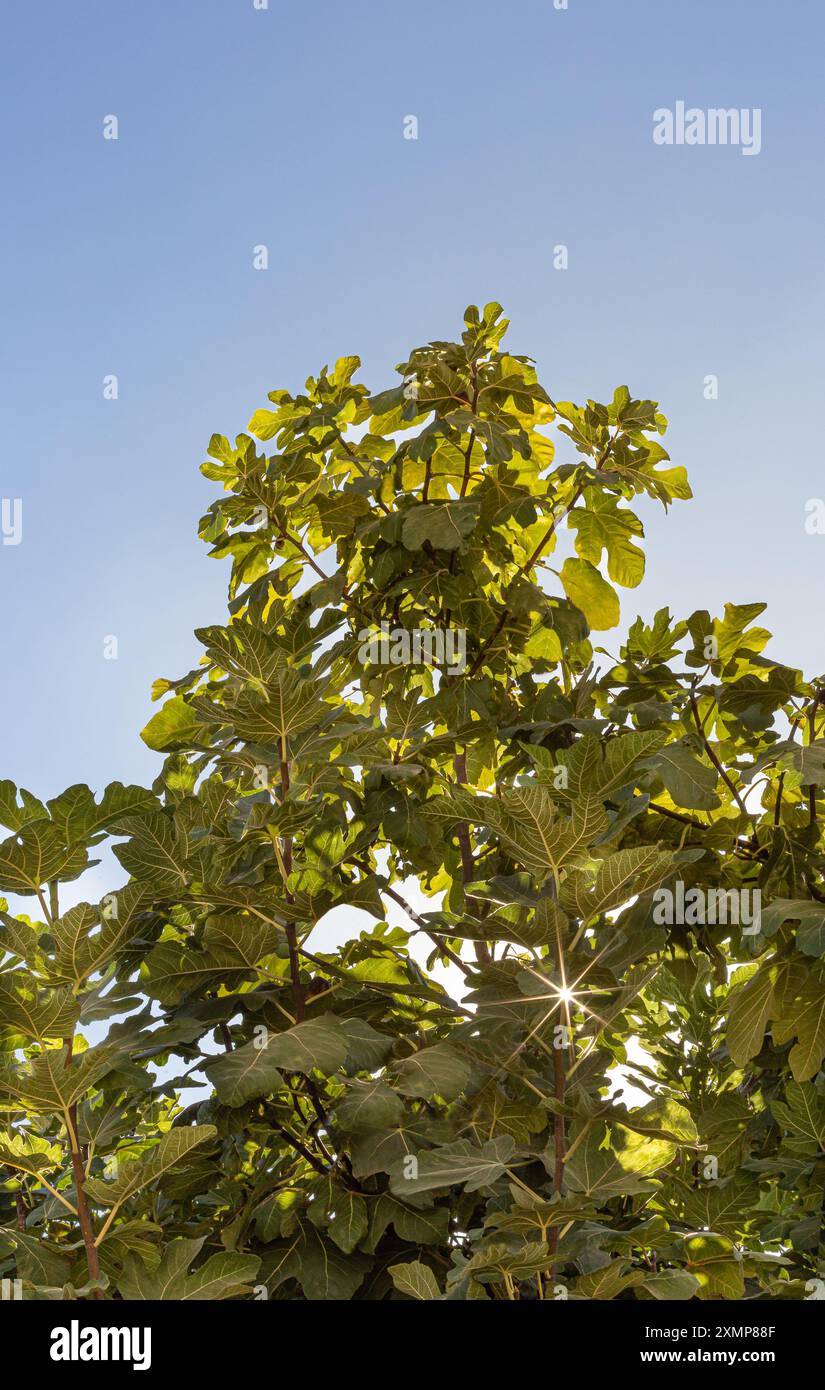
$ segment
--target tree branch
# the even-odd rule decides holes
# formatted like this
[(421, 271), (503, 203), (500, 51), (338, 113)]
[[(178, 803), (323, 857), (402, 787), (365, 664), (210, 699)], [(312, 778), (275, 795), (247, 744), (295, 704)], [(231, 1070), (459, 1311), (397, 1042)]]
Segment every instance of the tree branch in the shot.
[[(463, 821), (458, 824), (456, 831), (460, 850), (462, 866), (462, 879), (466, 898), (469, 903), (475, 901), (466, 890), (475, 877), (475, 867), (468, 825)], [(474, 942), (474, 949), (477, 961), (482, 965), (491, 964), (492, 958), (488, 943), (483, 940)], [(463, 785), (467, 783), (466, 750), (455, 756), (454, 765), (458, 782)]]
[[(296, 1023), (300, 1023), (305, 1018), (306, 992), (300, 978), (299, 947), (297, 929), (294, 922), (287, 921), (285, 928), (289, 957), (290, 974), (292, 982)], [(286, 738), (281, 738), (280, 782), (281, 786), (280, 795), (281, 805), (285, 802), (290, 789), (289, 764), (287, 753)], [(282, 843), (284, 871), (287, 879), (292, 869), (292, 836), (285, 836)], [(294, 898), (285, 883), (285, 895), (288, 903), (294, 902)]]
[(712, 748), (705, 732), (699, 713), (695, 693), (695, 686), (692, 686), (689, 692), (689, 700), (694, 722), (705, 751), (708, 757), (734, 798), (742, 814), (749, 818), (754, 819), (747, 809), (738, 790)]
[(400, 906), (417, 926), (420, 931), (429, 937), (442, 953), (450, 959), (462, 972), (466, 977), (472, 973), (470, 968), (447, 944), (437, 933), (433, 931), (414, 909), (410, 907), (402, 897), (390, 885), (385, 885), (381, 890)]

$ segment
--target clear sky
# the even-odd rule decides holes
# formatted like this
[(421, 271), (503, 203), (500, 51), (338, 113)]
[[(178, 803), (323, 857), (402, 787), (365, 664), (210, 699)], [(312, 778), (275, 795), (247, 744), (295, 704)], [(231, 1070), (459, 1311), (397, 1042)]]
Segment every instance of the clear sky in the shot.
[[(822, 81), (825, 5), (811, 0), (571, 0), (563, 11), (550, 0), (272, 1), (261, 11), (248, 0), (4, 0), (0, 38), (3, 184), (0, 497), (23, 499), (22, 543), (0, 546), (3, 672), (0, 694), (0, 773), (46, 797), (75, 781), (152, 780), (159, 762), (140, 742), (153, 677), (182, 675), (199, 654), (192, 627), (223, 620), (226, 571), (196, 539), (196, 524), (215, 492), (197, 471), (212, 431), (235, 435), (274, 386), (296, 387), (323, 363), (356, 351), (375, 391), (391, 384), (391, 368), (414, 344), (457, 333), (465, 304), (499, 298), (513, 322), (510, 345), (537, 358), (542, 379), (556, 399), (607, 398), (617, 383), (659, 400), (672, 423), (668, 447), (689, 472), (697, 499), (664, 515), (649, 508), (648, 579), (622, 602), (628, 618), (668, 602), (676, 613), (763, 598), (778, 656), (815, 674), (825, 669), (825, 625), (819, 619), (825, 537), (805, 534), (805, 501), (825, 494), (822, 436), (825, 87)], [(655, 145), (653, 111), (677, 104), (761, 110), (761, 153), (747, 158), (739, 147)], [(253, 246), (268, 246), (269, 270), (253, 269)], [(568, 246), (569, 270), (554, 270), (553, 246)], [(103, 399), (105, 375), (118, 375), (118, 400)], [(107, 115), (118, 116), (118, 141), (102, 138)], [(418, 140), (402, 138), (406, 115), (418, 117)], [(719, 376), (719, 400), (704, 399), (707, 375)], [(105, 637), (118, 638), (118, 660), (104, 660)]]

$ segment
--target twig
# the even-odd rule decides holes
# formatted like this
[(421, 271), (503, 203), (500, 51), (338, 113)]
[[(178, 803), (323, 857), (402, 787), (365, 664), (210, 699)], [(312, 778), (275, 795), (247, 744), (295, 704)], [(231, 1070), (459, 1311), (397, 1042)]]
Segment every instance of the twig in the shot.
[(382, 891), (400, 906), (418, 927), (420, 931), (429, 937), (442, 953), (450, 959), (462, 972), (465, 976), (469, 976), (472, 972), (470, 967), (457, 955), (437, 933), (433, 932), (424, 920), (414, 909), (409, 906), (401, 896), (391, 886), (387, 885), (382, 888)]

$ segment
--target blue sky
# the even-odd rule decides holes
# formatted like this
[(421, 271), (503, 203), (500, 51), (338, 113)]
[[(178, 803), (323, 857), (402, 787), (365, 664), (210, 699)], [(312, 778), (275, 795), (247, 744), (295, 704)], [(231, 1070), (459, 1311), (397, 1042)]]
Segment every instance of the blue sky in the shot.
[[(607, 398), (617, 383), (659, 400), (671, 421), (670, 453), (688, 468), (697, 498), (668, 515), (648, 509), (648, 579), (623, 602), (627, 618), (667, 603), (679, 614), (732, 601), (767, 600), (776, 655), (815, 674), (825, 669), (825, 626), (817, 620), (825, 537), (805, 534), (805, 501), (825, 494), (819, 407), (823, 369), (823, 6), (816, 0), (571, 0), (565, 12), (549, 1), (435, 0), (297, 4), (274, 0), (261, 12), (248, 0), (150, 0), (131, 5), (85, 0), (6, 0), (0, 53), (5, 214), (0, 231), (2, 296), (0, 497), (23, 499), (23, 543), (0, 547), (4, 669), (0, 692), (0, 773), (48, 797), (74, 781), (152, 780), (159, 762), (140, 742), (153, 677), (182, 675), (199, 654), (191, 629), (223, 618), (226, 572), (196, 539), (196, 523), (215, 493), (197, 471), (212, 431), (235, 435), (274, 386), (296, 387), (323, 363), (356, 351), (376, 391), (412, 345), (457, 333), (465, 304), (499, 298), (512, 320), (511, 348), (536, 356), (542, 379), (556, 399)], [(690, 106), (762, 109), (762, 153), (749, 159), (737, 147), (659, 147), (652, 142), (653, 111), (683, 100)], [(269, 270), (253, 270), (252, 246), (269, 246)], [(553, 246), (568, 245), (569, 270), (553, 270)], [(119, 400), (103, 400), (103, 376), (118, 375)], [(102, 139), (103, 118), (118, 115), (119, 140)], [(719, 376), (719, 400), (703, 399), (706, 375)], [(402, 139), (407, 114), (419, 118), (419, 140)], [(103, 659), (106, 636), (118, 637), (118, 660)]]

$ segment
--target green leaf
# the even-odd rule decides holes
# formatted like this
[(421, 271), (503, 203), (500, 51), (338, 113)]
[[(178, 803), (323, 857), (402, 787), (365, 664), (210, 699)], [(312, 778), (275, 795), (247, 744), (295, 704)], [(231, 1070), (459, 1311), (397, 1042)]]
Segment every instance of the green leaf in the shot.
[(16, 832), (30, 820), (46, 819), (48, 815), (46, 807), (29, 792), (21, 788), (19, 793), (14, 783), (9, 780), (0, 780), (0, 825)]
[(431, 1270), (419, 1260), (390, 1266), (388, 1270), (397, 1289), (408, 1297), (423, 1301), (440, 1299), (441, 1293), (437, 1281)]
[(732, 1241), (727, 1237), (712, 1233), (699, 1233), (685, 1238), (685, 1248), (689, 1269), (699, 1284), (698, 1297), (703, 1300), (726, 1299), (741, 1300), (746, 1292), (742, 1264)]
[(819, 956), (825, 953), (825, 906), (806, 899), (789, 899), (777, 898), (767, 905), (761, 913), (760, 927), (762, 935), (773, 936), (789, 919), (800, 924), (796, 933), (796, 945), (799, 950), (810, 956)]
[[(239, 696), (230, 710), (223, 706), (215, 706), (210, 716), (218, 724), (231, 722), (238, 736), (255, 744), (268, 745), (279, 751), (283, 742), (320, 723), (322, 719), (331, 720), (334, 712), (322, 699), (323, 684), (306, 679), (289, 668), (273, 672), (263, 691), (252, 690)], [(199, 705), (200, 709), (207, 713), (205, 705)]]
[(80, 1013), (80, 1005), (70, 990), (64, 989), (49, 991), (23, 985), (14, 988), (15, 978), (14, 974), (6, 976), (7, 984), (0, 978), (0, 1027), (12, 1028), (30, 1038), (40, 1041), (47, 1039), (62, 1039), (72, 1034)]
[(789, 1062), (794, 1079), (798, 1082), (807, 1081), (816, 1075), (825, 1052), (825, 981), (820, 974), (812, 974), (795, 998), (786, 1005), (781, 1018), (774, 1021), (773, 1028), (774, 1042), (781, 1045), (796, 1037), (797, 1041), (790, 1053)]
[(325, 1240), (310, 1224), (298, 1221), (296, 1231), (286, 1240), (268, 1248), (261, 1265), (260, 1278), (273, 1292), (288, 1280), (295, 1279), (300, 1285), (307, 1299), (313, 1301), (349, 1301), (363, 1281), (370, 1261), (356, 1253), (346, 1256), (332, 1243)]
[(113, 957), (132, 942), (140, 933), (151, 898), (146, 886), (139, 883), (129, 883), (115, 893), (110, 894), (99, 907), (84, 903), (77, 904), (52, 924), (51, 933), (55, 943), (55, 958), (50, 964), (51, 979), (77, 987), (96, 972), (102, 970)]
[(227, 1252), (214, 1254), (192, 1273), (187, 1272), (205, 1244), (205, 1237), (190, 1239), (179, 1237), (170, 1242), (156, 1263), (148, 1267), (136, 1252), (129, 1252), (125, 1258), (119, 1284), (122, 1295), (127, 1300), (166, 1301), (213, 1301), (242, 1296), (249, 1292), (249, 1286), (256, 1277), (260, 1264), (259, 1256)]
[(346, 1092), (336, 1105), (335, 1110), (336, 1121), (344, 1130), (351, 1133), (391, 1127), (400, 1121), (404, 1112), (403, 1101), (382, 1079), (364, 1081), (350, 1081)]
[(422, 1147), (444, 1141), (451, 1136), (451, 1128), (443, 1122), (435, 1121), (424, 1115), (405, 1116), (392, 1127), (355, 1134), (352, 1143), (352, 1160), (354, 1176), (359, 1179), (370, 1177), (377, 1173), (391, 1173), (401, 1169), (405, 1159), (411, 1156), (416, 1157)]
[(774, 1101), (770, 1109), (776, 1121), (791, 1135), (785, 1142), (785, 1147), (791, 1152), (804, 1157), (816, 1155), (825, 1151), (825, 1095), (810, 1084), (803, 1085), (789, 1081), (785, 1088), (785, 1103)]
[(141, 737), (150, 749), (166, 753), (198, 747), (204, 742), (206, 727), (193, 708), (183, 697), (175, 696), (165, 702), (140, 733)]
[(568, 1159), (565, 1166), (565, 1182), (569, 1191), (604, 1201), (612, 1196), (654, 1191), (651, 1179), (671, 1162), (677, 1151), (677, 1144), (661, 1138), (649, 1138), (633, 1133), (619, 1125), (608, 1128), (590, 1121), (584, 1140), (580, 1141), (578, 1131), (571, 1133)]
[(759, 1186), (748, 1176), (736, 1175), (718, 1182), (702, 1181), (698, 1187), (683, 1195), (680, 1212), (681, 1218), (690, 1225), (734, 1236), (738, 1233), (754, 1211), (759, 1199)]
[(328, 1014), (299, 1024), (281, 1033), (271, 1033), (261, 1046), (257, 1040), (229, 1053), (203, 1067), (223, 1104), (236, 1107), (254, 1098), (270, 1094), (282, 1088), (281, 1070), (309, 1073), (315, 1070), (331, 1075), (343, 1067), (350, 1049), (347, 1034), (335, 1016)]
[(69, 880), (78, 877), (88, 865), (85, 845), (66, 844), (58, 828), (49, 821), (27, 822), (18, 834), (0, 842), (0, 891), (9, 891), (25, 896), (34, 894), (45, 884), (52, 880)]
[(475, 796), (459, 787), (450, 787), (446, 794), (429, 800), (426, 804), (426, 815), (436, 821), (466, 820), (493, 830), (527, 870), (537, 871), (558, 870), (566, 863), (582, 857), (588, 847), (607, 826), (607, 818), (600, 800), (585, 798), (574, 801), (569, 818), (561, 814), (546, 788), (538, 783), (517, 787), (497, 797)]
[(716, 770), (702, 763), (683, 746), (678, 744), (670, 744), (645, 762), (645, 766), (651, 768), (661, 779), (674, 803), (686, 809), (710, 810), (720, 805), (715, 790), (718, 781)]
[(546, 1271), (553, 1259), (544, 1241), (525, 1242), (518, 1250), (504, 1244), (493, 1244), (485, 1246), (476, 1253), (466, 1267), (465, 1271), (481, 1284), (499, 1282), (506, 1276), (516, 1280), (529, 1280)]
[(18, 1172), (37, 1176), (42, 1173), (51, 1171), (63, 1165), (64, 1157), (58, 1145), (29, 1131), (6, 1134), (0, 1138), (0, 1168), (6, 1166)]
[(281, 417), (279, 412), (275, 412), (264, 409), (260, 409), (254, 412), (247, 426), (248, 431), (261, 441), (266, 441), (274, 437), (280, 427)]
[(112, 1183), (90, 1178), (86, 1184), (86, 1190), (92, 1201), (102, 1206), (113, 1207), (119, 1206), (135, 1193), (151, 1184), (172, 1168), (186, 1161), (193, 1149), (217, 1136), (217, 1130), (211, 1124), (176, 1128), (169, 1131), (137, 1160), (123, 1160), (119, 1163), (117, 1176)]
[(658, 851), (653, 845), (617, 851), (603, 860), (592, 886), (584, 875), (569, 877), (560, 900), (566, 910), (589, 920), (624, 904), (633, 896), (637, 896), (659, 885), (676, 872), (677, 866), (671, 854)]
[(387, 1228), (391, 1225), (400, 1240), (417, 1245), (434, 1245), (440, 1248), (447, 1243), (450, 1209), (445, 1205), (419, 1210), (405, 1205), (387, 1193), (381, 1193), (371, 1204), (369, 1235), (362, 1245), (363, 1249), (369, 1253), (375, 1252)]
[(44, 1241), (29, 1233), (10, 1229), (4, 1233), (15, 1243), (18, 1277), (29, 1283), (40, 1286), (61, 1286), (68, 1282), (71, 1273), (73, 1258), (68, 1252), (62, 1251), (55, 1245)]
[[(621, 1121), (623, 1126), (637, 1133), (661, 1138), (681, 1144), (694, 1145), (698, 1143), (699, 1135), (696, 1124), (689, 1110), (670, 1096), (661, 1095), (638, 1109), (631, 1111), (621, 1111)], [(612, 1112), (617, 1119), (616, 1107), (612, 1106)]]
[(335, 1211), (327, 1227), (329, 1235), (338, 1247), (346, 1254), (351, 1253), (367, 1233), (369, 1226), (369, 1220), (365, 1199), (358, 1194), (343, 1189), (336, 1200)]
[(73, 785), (56, 798), (48, 802), (49, 816), (67, 844), (86, 842), (103, 830), (113, 830), (126, 818), (157, 811), (157, 799), (153, 793), (138, 786), (125, 786), (116, 781), (107, 787), (98, 806), (90, 789), (84, 784)]
[(768, 963), (761, 966), (745, 983), (738, 986), (731, 995), (728, 1018), (727, 1043), (731, 1057), (737, 1065), (743, 1066), (761, 1050), (766, 1028), (772, 1015), (779, 968)]
[(14, 1066), (7, 1063), (0, 1067), (0, 1095), (5, 1093), (19, 1100), (25, 1108), (36, 1114), (58, 1113), (63, 1114), (83, 1096), (113, 1066), (113, 1051), (100, 1047), (77, 1056), (68, 1065), (65, 1048), (51, 1049), (34, 1058), (29, 1065)]
[(429, 1099), (438, 1094), (446, 1100), (451, 1100), (458, 1096), (470, 1078), (471, 1067), (456, 1048), (446, 1043), (436, 1043), (405, 1059), (398, 1065), (396, 1087), (404, 1095)]
[(591, 630), (606, 630), (614, 627), (619, 623), (620, 609), (618, 597), (611, 585), (607, 583), (594, 565), (583, 559), (568, 558), (562, 565), (561, 578), (567, 596), (583, 613)]
[(158, 892), (183, 890), (187, 882), (185, 863), (190, 849), (186, 831), (168, 815), (157, 814), (140, 819), (132, 818), (124, 820), (119, 827), (120, 832), (130, 837), (127, 843), (116, 846), (114, 851), (122, 866), (137, 879), (145, 882)]
[(413, 551), (420, 550), (427, 542), (436, 550), (453, 551), (459, 549), (464, 541), (474, 530), (478, 519), (479, 503), (475, 501), (417, 505), (406, 514), (402, 529), (402, 543), (407, 550)]
[(642, 1286), (637, 1292), (637, 1297), (645, 1296), (660, 1301), (686, 1301), (696, 1296), (700, 1287), (699, 1281), (694, 1274), (682, 1269), (673, 1269), (660, 1271), (644, 1278)]
[(582, 1275), (574, 1281), (570, 1287), (571, 1297), (602, 1301), (608, 1301), (617, 1297), (627, 1289), (645, 1282), (645, 1274), (641, 1269), (628, 1270), (628, 1261), (621, 1259), (615, 1259), (597, 1269)]
[(513, 1156), (515, 1145), (511, 1136), (503, 1135), (478, 1146), (466, 1140), (458, 1140), (453, 1143), (418, 1154), (415, 1165), (409, 1167), (410, 1176), (402, 1168), (391, 1177), (391, 1190), (397, 1197), (410, 1197), (425, 1192), (461, 1184), (468, 1193), (492, 1186), (504, 1173)]
[[(606, 797), (623, 788), (634, 784), (638, 776), (638, 767), (641, 761), (663, 745), (666, 735), (658, 730), (624, 733), (605, 742), (587, 733), (567, 750), (561, 750), (550, 762), (550, 780), (554, 781), (556, 761), (567, 770), (567, 786), (559, 789), (559, 794), (574, 801), (581, 797)], [(537, 757), (545, 751), (537, 748), (529, 750)]]
[(193, 950), (188, 944), (166, 941), (156, 945), (144, 960), (143, 971), (146, 993), (168, 1005), (176, 1004), (190, 991), (199, 986), (211, 985), (217, 977), (228, 976), (238, 982), (238, 977), (250, 972), (261, 958), (274, 952), (284, 935), (272, 924), (259, 920), (217, 915), (209, 918), (202, 936), (201, 949)]
[(644, 577), (645, 561), (644, 552), (633, 543), (631, 538), (644, 535), (642, 523), (629, 509), (613, 507), (600, 507), (598, 511), (578, 507), (568, 517), (568, 525), (576, 531), (576, 551), (581, 558), (595, 566), (599, 566), (603, 550), (607, 550), (609, 578), (625, 587), (636, 587)]

